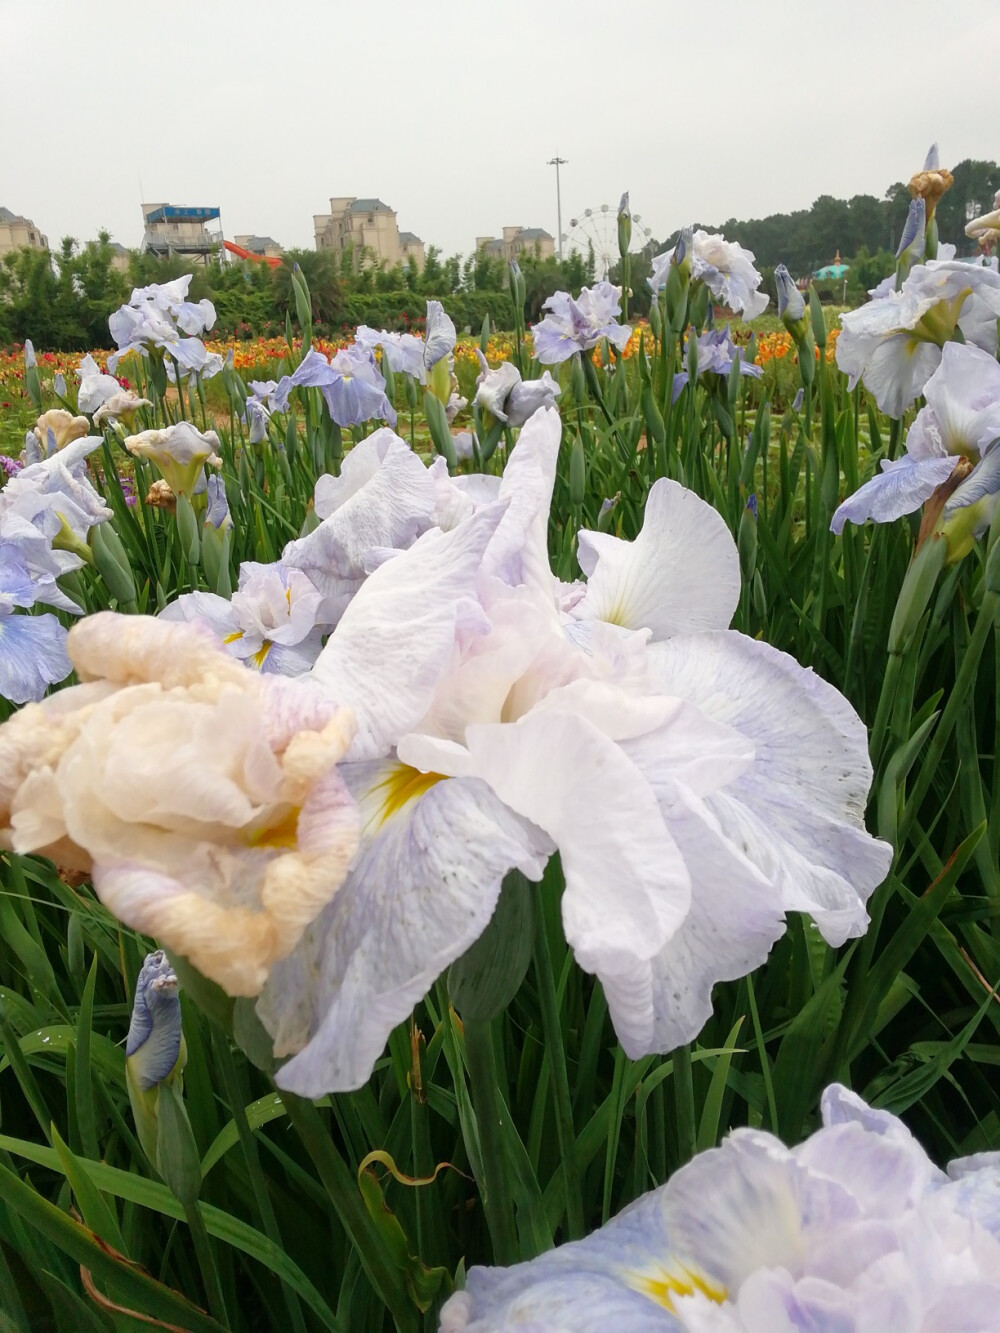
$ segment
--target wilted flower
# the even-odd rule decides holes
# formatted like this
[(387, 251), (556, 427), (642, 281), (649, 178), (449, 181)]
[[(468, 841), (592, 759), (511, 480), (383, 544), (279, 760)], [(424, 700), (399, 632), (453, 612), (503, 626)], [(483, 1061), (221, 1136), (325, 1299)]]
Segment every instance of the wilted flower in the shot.
[(481, 372), (477, 380), (476, 404), (496, 418), (514, 428), (521, 428), (538, 408), (553, 406), (562, 389), (547, 369), (539, 379), (524, 381), (514, 363), (504, 361), (495, 369), (490, 368), (483, 353), (477, 347), (475, 351), (481, 367)]
[(838, 507), (830, 527), (839, 534), (848, 520), (857, 524), (870, 518), (884, 523), (915, 511), (955, 474), (956, 480), (969, 475), (969, 466), (977, 464), (1000, 440), (1000, 366), (994, 358), (973, 345), (945, 343), (938, 368), (923, 387), (926, 404), (917, 415), (906, 436), (906, 453), (897, 460), (882, 459), (882, 470)]
[(616, 318), (620, 313), (621, 289), (603, 280), (592, 288), (584, 287), (575, 299), (565, 292), (557, 292), (546, 301), (542, 308), (550, 313), (532, 328), (535, 359), (546, 365), (559, 364), (578, 352), (588, 351), (605, 339), (620, 351), (624, 350), (631, 336), (631, 327), (618, 324)]
[(231, 600), (201, 591), (182, 595), (160, 612), (160, 619), (175, 621), (197, 621), (209, 626), (228, 653), (254, 671), (295, 677), (309, 670), (320, 653), (324, 634), (332, 628), (325, 616), (324, 598), (305, 573), (298, 569), (246, 561), (241, 565), (238, 588)]
[(145, 406), (152, 406), (151, 401), (138, 395), (134, 391), (119, 388), (117, 392), (109, 396), (96, 411), (93, 418), (95, 425), (108, 420), (115, 421), (122, 419), (128, 424), (132, 422), (135, 412)]
[(966, 235), (973, 239), (977, 239), (983, 247), (988, 249), (995, 243), (1000, 235), (1000, 189), (995, 193), (993, 210), (967, 223), (965, 229)]
[(167, 482), (161, 478), (153, 480), (148, 489), (144, 502), (149, 507), (162, 509), (175, 514), (177, 505), (176, 497)]
[(121, 386), (114, 376), (102, 373), (92, 355), (88, 353), (80, 362), (77, 372), (80, 381), (77, 404), (78, 411), (92, 415), (109, 399), (121, 391)]
[(340, 885), (357, 843), (357, 812), (335, 767), (354, 733), (350, 715), (308, 683), (257, 675), (234, 661), (199, 626), (171, 624), (146, 616), (99, 613), (77, 624), (69, 634), (68, 651), (82, 683), (20, 711), (0, 728), (0, 844), (19, 853), (51, 856), (62, 865), (90, 873), (99, 897), (126, 925), (156, 937), (234, 995), (256, 995), (275, 961), (284, 956)]
[(862, 379), (883, 412), (899, 418), (918, 395), (941, 362), (942, 348), (960, 330), (965, 342), (974, 344), (994, 356), (997, 348), (997, 320), (1000, 315), (1000, 274), (980, 263), (934, 260), (914, 267), (898, 291), (888, 290), (860, 308), (841, 315), (842, 332), (836, 343), (836, 364), (848, 375), (850, 390)]
[(193, 494), (206, 462), (218, 467), (222, 462), (215, 452), (220, 443), (215, 431), (199, 432), (190, 422), (182, 421), (163, 429), (145, 431), (125, 439), (124, 446), (133, 454), (151, 461), (157, 468), (175, 496)]
[(823, 1127), (791, 1151), (770, 1133), (738, 1128), (717, 1148), (702, 1153), (591, 1236), (509, 1268), (471, 1267), (464, 1291), (454, 1294), (442, 1308), (440, 1333), (495, 1333), (516, 1328), (562, 1333), (601, 1333), (610, 1328), (669, 1333), (923, 1333), (994, 1328), (1000, 1295), (1000, 1159), (993, 1153), (954, 1160), (946, 1173), (936, 1167), (900, 1120), (834, 1083), (822, 1096)]
[(49, 410), (38, 418), (33, 431), (40, 447), (40, 456), (44, 458), (62, 449), (68, 444), (89, 434), (90, 424), (84, 416), (74, 416), (65, 409), (58, 408)]
[(926, 222), (929, 227), (933, 219), (937, 203), (943, 195), (952, 186), (954, 179), (952, 173), (946, 169), (940, 167), (938, 149), (936, 142), (929, 150), (922, 171), (912, 177), (908, 186), (911, 195), (914, 199), (921, 198), (926, 202)]
[[(735, 243), (727, 242), (724, 237), (700, 229), (691, 233), (684, 262), (690, 262), (691, 279), (703, 281), (720, 304), (750, 320), (764, 312), (769, 298), (758, 290), (762, 280), (754, 265), (754, 254)], [(649, 283), (654, 295), (666, 285), (669, 270), (675, 251), (671, 249), (654, 258)]]

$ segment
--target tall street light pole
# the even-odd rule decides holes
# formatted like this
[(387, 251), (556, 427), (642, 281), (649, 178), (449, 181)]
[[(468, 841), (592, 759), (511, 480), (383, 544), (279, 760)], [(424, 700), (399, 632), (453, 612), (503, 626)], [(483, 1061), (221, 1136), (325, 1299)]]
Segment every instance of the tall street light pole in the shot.
[(560, 157), (558, 154), (552, 159), (548, 160), (547, 165), (555, 165), (556, 171), (557, 197), (557, 220), (558, 242), (558, 257), (561, 264), (563, 257), (561, 215), (561, 203), (560, 180), (559, 169), (561, 165), (567, 164), (567, 160)]

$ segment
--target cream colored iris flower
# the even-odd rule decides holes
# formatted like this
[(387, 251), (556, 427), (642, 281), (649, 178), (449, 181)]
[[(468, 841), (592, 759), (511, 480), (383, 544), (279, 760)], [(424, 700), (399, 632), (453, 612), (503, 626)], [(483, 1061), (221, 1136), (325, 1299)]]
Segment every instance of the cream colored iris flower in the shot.
[(0, 728), (0, 846), (50, 857), (60, 865), (90, 873), (101, 901), (126, 924), (159, 940), (233, 995), (256, 995), (276, 961), (286, 956), (342, 883), (358, 843), (358, 811), (335, 767), (354, 736), (353, 716), (308, 682), (256, 675), (228, 656), (200, 626), (103, 612), (84, 620), (70, 632), (67, 649), (82, 683), (21, 710)]

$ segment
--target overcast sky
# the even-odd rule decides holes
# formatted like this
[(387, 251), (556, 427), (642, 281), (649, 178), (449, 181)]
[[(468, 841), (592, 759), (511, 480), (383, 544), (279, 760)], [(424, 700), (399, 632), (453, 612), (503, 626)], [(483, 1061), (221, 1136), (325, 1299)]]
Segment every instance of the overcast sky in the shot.
[(0, 204), (31, 218), (55, 246), (67, 234), (86, 240), (103, 227), (127, 247), (141, 242), (141, 199), (221, 207), (224, 233), (267, 232), (287, 247), (313, 245), (312, 214), (327, 211), (330, 195), (379, 196), (397, 210), (399, 226), (450, 253), (471, 251), (476, 235), (497, 234), (504, 223), (557, 229), (553, 154), (562, 154), (563, 227), (587, 206), (616, 205), (622, 189), (658, 239), (691, 219), (719, 222), (808, 206), (818, 194), (876, 193), (919, 169), (931, 140), (938, 139), (943, 166), (967, 157), (1000, 159), (1000, 4), (995, 0), (628, 0), (349, 0), (0, 0)]

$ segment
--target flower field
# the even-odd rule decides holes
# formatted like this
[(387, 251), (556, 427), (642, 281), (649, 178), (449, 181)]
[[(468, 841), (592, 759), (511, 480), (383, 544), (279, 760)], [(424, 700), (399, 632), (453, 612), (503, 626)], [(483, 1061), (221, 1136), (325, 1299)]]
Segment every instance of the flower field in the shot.
[(0, 357), (0, 1097), (0, 1312), (10, 1329), (376, 1330), (746, 1331), (1000, 1329), (1000, 1001), (1000, 273), (988, 257), (956, 258), (933, 222), (944, 179), (934, 150), (917, 176), (896, 274), (837, 320), (777, 266), (775, 317), (749, 251), (691, 228), (652, 263), (650, 320), (629, 321), (629, 196), (617, 213), (623, 281), (552, 294), (529, 330), (521, 271), (510, 266), (515, 328), (464, 339), (434, 299), (420, 336), (360, 326), (342, 343), (316, 339), (306, 280), (294, 273), (296, 323), (285, 340), (213, 341), (213, 302), (188, 300), (189, 278), (139, 288), (109, 318), (109, 349), (72, 357), (26, 345)]

